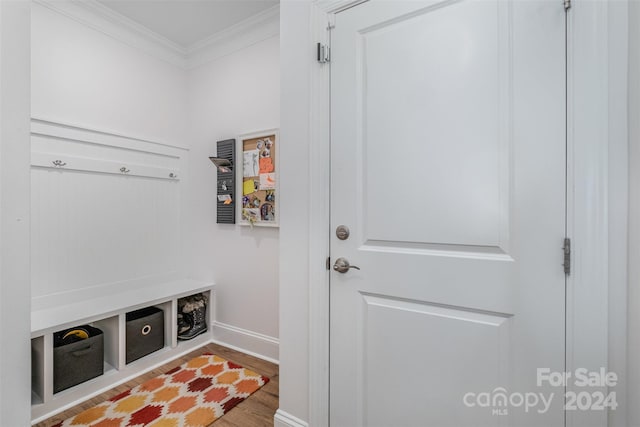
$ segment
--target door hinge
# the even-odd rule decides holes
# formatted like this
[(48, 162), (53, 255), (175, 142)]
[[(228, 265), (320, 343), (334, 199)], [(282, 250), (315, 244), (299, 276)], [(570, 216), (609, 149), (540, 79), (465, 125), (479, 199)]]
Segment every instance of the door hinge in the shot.
[(327, 257), (326, 260), (326, 269), (329, 270), (331, 269), (330, 257)]
[(571, 0), (563, 0), (564, 4), (565, 11), (569, 10), (570, 9), (572, 5)]
[(317, 43), (317, 61), (320, 63), (329, 63), (330, 61), (330, 47), (327, 45), (321, 43)]
[(571, 273), (571, 239), (569, 238), (565, 238), (564, 241), (563, 251), (564, 255), (564, 261), (563, 263), (564, 271), (566, 275), (570, 275)]

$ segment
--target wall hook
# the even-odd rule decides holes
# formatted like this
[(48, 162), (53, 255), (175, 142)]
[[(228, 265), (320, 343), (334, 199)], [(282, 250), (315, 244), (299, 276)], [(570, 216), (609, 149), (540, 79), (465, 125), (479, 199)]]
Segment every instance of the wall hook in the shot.
[(66, 163), (61, 161), (62, 160), (56, 160), (52, 162), (55, 167), (62, 167), (66, 165)]
[(120, 172), (125, 173), (125, 174), (130, 172), (130, 170), (123, 166), (123, 167), (120, 168)]
[(178, 178), (178, 175), (173, 173), (170, 173), (169, 176), (171, 178)]

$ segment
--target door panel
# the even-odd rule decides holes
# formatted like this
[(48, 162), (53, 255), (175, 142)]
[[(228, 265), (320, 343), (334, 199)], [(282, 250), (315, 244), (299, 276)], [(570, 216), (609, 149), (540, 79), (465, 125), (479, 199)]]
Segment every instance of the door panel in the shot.
[[(442, 7), (428, 7), (359, 32), (356, 48), (360, 86), (357, 94), (362, 104), (360, 121), (362, 128), (359, 136), (364, 176), (362, 181), (364, 238), (368, 240), (394, 242), (402, 247), (402, 242), (498, 248), (508, 228), (508, 131), (510, 127), (508, 112), (509, 78), (507, 37), (499, 38), (499, 33), (508, 34), (509, 19), (499, 20), (499, 9), (507, 7), (505, 3), (484, 4), (464, 2)], [(378, 190), (386, 187), (390, 178), (395, 184), (393, 193)], [(420, 227), (415, 227), (410, 218), (420, 218)]]
[[(477, 312), (464, 309), (396, 299), (381, 296), (363, 295), (364, 322), (363, 326), (364, 348), (364, 360), (362, 390), (357, 393), (363, 396), (367, 406), (364, 425), (373, 426), (417, 425), (410, 423), (416, 419), (424, 421), (423, 425), (436, 426), (451, 425), (451, 415), (459, 410), (459, 389), (481, 389), (491, 384), (491, 390), (507, 382), (510, 316)], [(488, 412), (475, 419), (476, 425), (490, 425), (492, 414)], [(408, 393), (419, 391), (414, 397)], [(407, 424), (400, 421), (406, 416)]]
[[(564, 371), (564, 273), (561, 266), (565, 211), (565, 98), (564, 11), (561, 2), (504, 0), (430, 2), (430, 1), (371, 1), (337, 14), (332, 37), (331, 88), (331, 214), (332, 230), (343, 223), (353, 231), (346, 241), (331, 235), (331, 258), (344, 257), (361, 269), (331, 273), (331, 419), (331, 426), (564, 426), (561, 390), (536, 386), (536, 368)], [(550, 407), (543, 412), (515, 406), (496, 414), (491, 407), (468, 407), (462, 400), (467, 393), (502, 392), (555, 394)]]

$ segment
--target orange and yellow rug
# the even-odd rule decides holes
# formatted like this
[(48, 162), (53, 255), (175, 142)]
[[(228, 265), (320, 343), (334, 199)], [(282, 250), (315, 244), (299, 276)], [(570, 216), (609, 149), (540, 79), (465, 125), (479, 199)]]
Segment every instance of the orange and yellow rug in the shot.
[(269, 379), (243, 367), (211, 354), (206, 354), (197, 357), (182, 365), (131, 389), (113, 398), (64, 421), (53, 427), (136, 427), (140, 426), (159, 427), (203, 427), (208, 426), (221, 416), (267, 383)]

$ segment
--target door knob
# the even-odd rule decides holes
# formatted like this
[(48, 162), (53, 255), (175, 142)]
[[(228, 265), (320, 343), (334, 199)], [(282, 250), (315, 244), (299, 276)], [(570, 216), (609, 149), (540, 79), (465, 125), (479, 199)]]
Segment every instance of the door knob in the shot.
[(346, 273), (349, 269), (353, 268), (354, 269), (360, 270), (360, 268), (356, 266), (352, 265), (350, 265), (348, 260), (342, 257), (337, 259), (336, 260), (333, 267), (334, 270), (340, 273)]

